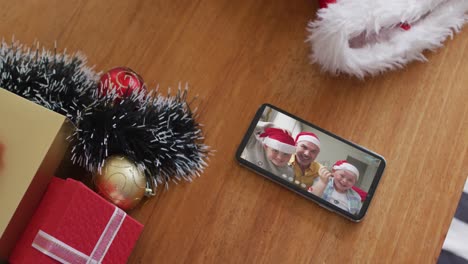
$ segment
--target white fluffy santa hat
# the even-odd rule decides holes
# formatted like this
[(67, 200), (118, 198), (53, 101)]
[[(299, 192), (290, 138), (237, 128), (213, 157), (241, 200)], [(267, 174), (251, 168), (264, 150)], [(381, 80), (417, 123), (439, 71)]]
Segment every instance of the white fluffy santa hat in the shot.
[(318, 11), (316, 20), (309, 23), (308, 28), (310, 34), (307, 40), (312, 48), (312, 62), (320, 64), (323, 69), (334, 74), (344, 73), (362, 78), (367, 75), (374, 75), (389, 70), (402, 67), (412, 60), (427, 61), (422, 52), (427, 49), (432, 50), (442, 46), (443, 42), (448, 36), (452, 37), (454, 32), (458, 32), (467, 20), (468, 1), (464, 0), (396, 0), (392, 1), (384, 0), (319, 0), (321, 7)]

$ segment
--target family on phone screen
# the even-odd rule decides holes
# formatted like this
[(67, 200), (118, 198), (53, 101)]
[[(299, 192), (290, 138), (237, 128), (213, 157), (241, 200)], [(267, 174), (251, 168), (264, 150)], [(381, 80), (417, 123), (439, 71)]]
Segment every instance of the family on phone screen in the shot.
[(361, 196), (352, 188), (357, 182), (359, 178), (359, 172), (357, 168), (347, 161), (343, 160), (336, 161), (330, 170), (314, 160), (319, 154), (321, 148), (319, 139), (313, 132), (300, 132), (294, 139), (288, 130), (272, 126), (273, 123), (260, 121), (257, 125), (252, 135), (247, 144), (243, 155), (245, 159), (266, 170), (288, 181), (297, 185), (311, 193), (353, 214), (359, 213), (361, 206)]

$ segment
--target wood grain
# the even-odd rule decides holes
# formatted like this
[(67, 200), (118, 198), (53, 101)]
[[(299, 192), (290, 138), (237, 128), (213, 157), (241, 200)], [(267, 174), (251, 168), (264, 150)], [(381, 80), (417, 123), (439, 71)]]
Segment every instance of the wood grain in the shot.
[[(190, 86), (190, 97), (199, 96), (200, 122), (205, 125), (206, 143), (216, 150), (205, 173), (192, 183), (173, 184), (168, 191), (160, 190), (157, 196), (130, 213), (146, 226), (128, 263), (432, 263), (437, 259), (468, 172), (468, 104), (467, 28), (435, 52), (426, 54), (429, 61), (412, 63), (403, 69), (361, 81), (347, 77), (333, 77), (321, 72), (318, 66), (309, 64), (310, 49), (305, 42), (307, 22), (313, 18), (318, 5), (313, 1), (180, 0), (166, 1), (151, 0), (133, 1), (126, 0), (100, 1), (19, 0), (2, 2), (0, 32), (6, 40), (12, 37), (29, 46), (35, 39), (50, 49), (56, 40), (60, 50), (66, 48), (70, 53), (80, 51), (88, 57), (89, 64), (101, 71), (117, 66), (127, 66), (140, 73), (153, 88), (158, 83), (161, 91), (187, 82)], [(366, 217), (361, 224), (352, 223), (239, 166), (234, 159), (235, 151), (257, 107), (266, 101), (343, 137), (375, 151), (387, 158), (388, 166)]]

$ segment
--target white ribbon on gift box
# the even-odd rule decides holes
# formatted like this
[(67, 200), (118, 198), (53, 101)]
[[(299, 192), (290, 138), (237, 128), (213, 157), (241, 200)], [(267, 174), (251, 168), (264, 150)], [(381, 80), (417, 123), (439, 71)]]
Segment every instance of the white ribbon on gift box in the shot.
[(81, 263), (92, 264), (101, 263), (120, 228), (127, 214), (117, 207), (116, 207), (111, 217), (101, 235), (92, 252), (89, 256), (81, 252), (61, 241), (41, 230), (40, 229), (32, 244), (33, 247), (52, 258), (62, 263), (66, 263), (81, 264)]

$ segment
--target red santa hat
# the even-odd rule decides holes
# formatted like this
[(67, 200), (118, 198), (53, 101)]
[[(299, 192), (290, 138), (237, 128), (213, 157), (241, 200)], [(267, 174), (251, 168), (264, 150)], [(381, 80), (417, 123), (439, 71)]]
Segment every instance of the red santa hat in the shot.
[(296, 144), (300, 141), (306, 141), (310, 142), (314, 144), (318, 147), (320, 148), (320, 142), (318, 138), (314, 133), (310, 132), (300, 132), (296, 137), (296, 141), (295, 139)]
[(267, 146), (282, 152), (289, 154), (295, 153), (295, 142), (289, 132), (285, 130), (277, 128), (266, 128), (264, 133), (260, 134), (260, 138), (263, 138), (263, 143)]
[(335, 170), (343, 170), (348, 171), (356, 175), (356, 180), (360, 179), (359, 178), (359, 172), (357, 168), (356, 167), (345, 160), (339, 160), (333, 165), (332, 169)]
[(368, 75), (375, 75), (385, 71), (400, 68), (412, 61), (426, 61), (424, 50), (434, 50), (442, 46), (444, 41), (448, 37), (453, 37), (454, 33), (458, 33), (467, 21), (468, 1), (460, 0), (397, 0), (393, 1), (381, 0), (319, 0), (320, 9), (318, 10), (316, 19), (308, 24), (309, 35), (308, 40), (312, 49), (312, 62), (320, 64), (324, 70), (334, 74), (343, 73), (363, 78)]
[(336, 0), (319, 0), (319, 7), (321, 8), (325, 8), (329, 5), (328, 4), (336, 3)]

